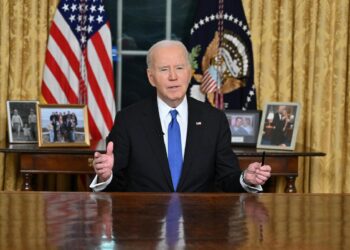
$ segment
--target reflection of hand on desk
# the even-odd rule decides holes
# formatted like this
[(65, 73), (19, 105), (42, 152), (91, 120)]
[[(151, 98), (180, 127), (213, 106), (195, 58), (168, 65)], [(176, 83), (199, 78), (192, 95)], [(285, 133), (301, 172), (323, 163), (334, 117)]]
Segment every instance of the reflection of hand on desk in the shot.
[(93, 223), (92, 231), (94, 232), (94, 235), (100, 235), (101, 238), (107, 238), (107, 240), (112, 240), (113, 232), (113, 226), (112, 205), (112, 201), (111, 197), (107, 194), (102, 193), (97, 195), (93, 192), (90, 196), (91, 199), (95, 200), (97, 206), (96, 211), (97, 209), (97, 214)]

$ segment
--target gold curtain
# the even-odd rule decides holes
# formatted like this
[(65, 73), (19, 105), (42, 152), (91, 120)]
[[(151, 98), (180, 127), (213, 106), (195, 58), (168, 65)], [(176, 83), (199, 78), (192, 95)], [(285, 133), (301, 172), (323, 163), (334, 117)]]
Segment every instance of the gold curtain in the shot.
[[(45, 58), (45, 53), (50, 22), (52, 18), (58, 2), (58, 0), (0, 0), (0, 89), (0, 141), (3, 142), (7, 140), (7, 127), (6, 104), (6, 100), (37, 100), (39, 96), (42, 72)], [(10, 154), (0, 154), (0, 190), (20, 190), (22, 181), (18, 172), (18, 167), (16, 155)]]
[[(299, 102), (302, 108), (297, 143), (300, 148), (316, 150), (328, 153), (326, 157), (299, 160), (299, 176), (296, 183), (299, 192), (326, 193), (333, 192), (337, 193), (350, 191), (350, 182), (346, 181), (350, 178), (350, 134), (350, 100), (349, 96), (350, 62), (350, 27), (349, 12), (350, 6), (348, 0), (292, 0), (266, 0), (262, 1), (248, 0), (243, 0), (244, 7), (251, 30), (254, 54), (255, 80), (257, 88), (258, 105), (261, 110), (264, 104), (271, 101), (288, 101)], [(282, 178), (278, 184), (278, 190), (282, 192), (284, 184)]]
[[(252, 35), (255, 70), (255, 82), (257, 87), (258, 107), (262, 110), (264, 103), (272, 101), (288, 101), (299, 102), (302, 107), (297, 143), (300, 148), (309, 148), (327, 153), (326, 157), (299, 159), (299, 176), (297, 180), (297, 188), (299, 192), (350, 192), (350, 183), (346, 181), (350, 176), (350, 156), (349, 152), (350, 148), (350, 99), (349, 95), (350, 61), (349, 36), (350, 32), (349, 19), (349, 0), (266, 0), (262, 1), (250, 0), (243, 0), (245, 10)], [(46, 46), (50, 21), (53, 16), (58, 0), (0, 0), (0, 132), (0, 142), (7, 139), (6, 100), (29, 100), (38, 99)], [(0, 190), (9, 190), (20, 189), (22, 180), (19, 176), (15, 156), (0, 154)], [(283, 192), (284, 179), (278, 179), (278, 191)]]

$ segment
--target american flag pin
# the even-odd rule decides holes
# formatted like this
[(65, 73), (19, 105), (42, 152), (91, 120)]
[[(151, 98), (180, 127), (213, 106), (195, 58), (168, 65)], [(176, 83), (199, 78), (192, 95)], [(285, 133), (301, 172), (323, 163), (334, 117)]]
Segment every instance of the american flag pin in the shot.
[(196, 122), (197, 127), (198, 126), (202, 125), (202, 122), (198, 121), (200, 122)]

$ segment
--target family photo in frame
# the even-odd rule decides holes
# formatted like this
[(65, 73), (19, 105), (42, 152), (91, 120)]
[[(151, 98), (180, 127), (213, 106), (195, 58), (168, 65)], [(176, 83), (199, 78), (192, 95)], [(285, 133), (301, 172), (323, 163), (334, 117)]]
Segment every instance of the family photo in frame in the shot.
[(231, 141), (232, 145), (249, 146), (256, 146), (258, 136), (260, 120), (261, 112), (260, 110), (250, 110), (246, 111), (240, 110), (225, 110), (225, 113), (228, 120), (231, 132)]
[(36, 107), (39, 101), (16, 101), (8, 100), (7, 103), (8, 132), (9, 138), (9, 143), (35, 143), (38, 141), (37, 130), (37, 122)]
[(257, 144), (257, 148), (277, 149), (284, 150), (294, 150), (295, 148), (299, 120), (300, 106), (298, 103), (286, 102), (272, 102), (266, 104), (263, 113), (262, 120), (260, 126), (259, 135)]
[(40, 104), (37, 106), (38, 122), (38, 139), (39, 147), (53, 147), (90, 146), (90, 140), (88, 124), (87, 107), (84, 105), (56, 105)]

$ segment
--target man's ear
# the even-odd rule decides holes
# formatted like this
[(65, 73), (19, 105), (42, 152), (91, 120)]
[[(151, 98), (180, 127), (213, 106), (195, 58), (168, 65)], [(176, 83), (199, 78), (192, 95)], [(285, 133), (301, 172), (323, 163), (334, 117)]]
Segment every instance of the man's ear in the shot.
[(155, 87), (153, 76), (151, 69), (147, 68), (147, 75), (149, 83), (154, 87)]

